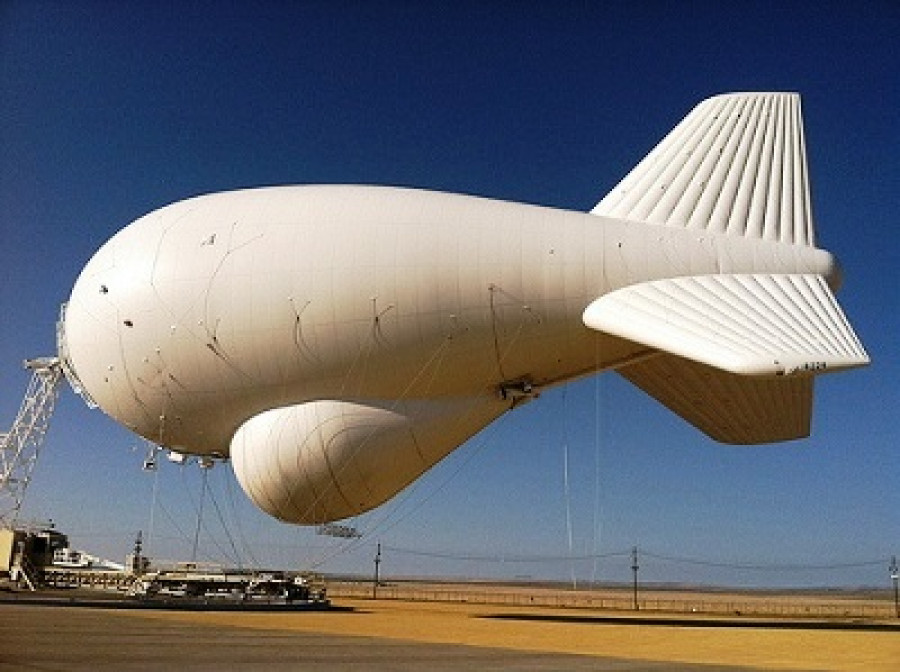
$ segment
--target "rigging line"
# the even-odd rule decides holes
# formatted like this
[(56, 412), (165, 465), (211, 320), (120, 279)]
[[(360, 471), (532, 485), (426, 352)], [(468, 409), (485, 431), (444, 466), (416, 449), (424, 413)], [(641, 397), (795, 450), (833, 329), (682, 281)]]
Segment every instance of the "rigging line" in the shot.
[(440, 358), (437, 363), (442, 363), (446, 350), (449, 346), (451, 339), (445, 336), (440, 343), (402, 391), (400, 395), (394, 400), (390, 407), (393, 411), (401, 402), (406, 399), (412, 389), (423, 376), (428, 369), (432, 366), (436, 359)]
[(353, 360), (350, 364), (345, 375), (342, 380), (337, 396), (340, 398), (344, 397), (356, 369), (362, 359), (362, 371), (359, 380), (359, 385), (363, 384), (366, 372), (368, 371), (370, 358), (374, 349), (377, 344), (375, 340), (373, 330), (370, 329), (366, 334), (362, 343), (358, 343)]
[(416, 480), (397, 497), (391, 510), (387, 512), (366, 532), (365, 536), (346, 541), (341, 548), (329, 550), (319, 559), (313, 562), (312, 568), (318, 567), (344, 552), (348, 552), (356, 546), (366, 543), (374, 536), (386, 533), (413, 515), (446, 488), (468, 465), (476, 457), (488, 446), (489, 440), (499, 429), (507, 414), (499, 416), (496, 422), (490, 424), (475, 443), (469, 454), (457, 468), (439, 484), (436, 488), (413, 507), (400, 515), (400, 512), (418, 490), (421, 480)]
[(377, 345), (384, 346), (389, 343), (389, 339), (384, 335), (381, 322), (383, 317), (389, 312), (395, 308), (395, 304), (391, 303), (385, 308), (378, 312), (377, 303), (378, 296), (373, 296), (372, 301), (373, 315), (372, 336)]
[[(187, 492), (193, 510), (197, 515), (197, 526), (193, 537), (192, 546), (192, 561), (196, 561), (196, 557), (198, 550), (199, 531), (202, 529), (207, 535), (221, 555), (220, 558), (231, 560), (228, 553), (219, 543), (215, 536), (207, 526), (203, 520), (203, 503), (206, 487), (206, 480), (205, 475), (209, 473), (207, 469), (202, 469), (204, 476), (199, 504), (195, 501), (186, 481), (185, 476), (187, 463), (179, 466), (184, 491)], [(215, 561), (218, 559), (212, 555), (207, 551), (204, 551), (204, 555), (208, 560)]]
[[(487, 444), (490, 437), (497, 432), (502, 420), (507, 414), (503, 413), (485, 428), (483, 428), (484, 432), (475, 443), (476, 448), (462, 464), (429, 495), (424, 499), (413, 509), (388, 527), (390, 529), (416, 511), (446, 487), (455, 477)], [(384, 518), (376, 524), (376, 528), (387, 524), (388, 519), (397, 513), (418, 489), (420, 482), (417, 478), (403, 494), (391, 511), (387, 512)], [(468, 409), (459, 414), (459, 421), (465, 419), (474, 408), (484, 398), (476, 396), (471, 398)]]
[[(148, 533), (144, 544), (145, 548), (150, 549), (154, 537), (155, 511), (157, 504), (159, 481), (159, 467), (158, 463), (156, 467), (153, 471), (153, 481), (151, 493), (151, 500), (148, 525)], [(158, 455), (157, 447), (154, 445), (154, 450)]]
[[(495, 351), (497, 359), (498, 367), (501, 377), (501, 381), (506, 381), (507, 377), (505, 373), (502, 365), (510, 353), (520, 337), (526, 325), (526, 319), (520, 318), (516, 329), (509, 341), (501, 353), (497, 328), (497, 321), (493, 301), (494, 292), (503, 290), (495, 285), (491, 285), (491, 303), (492, 325)], [(530, 307), (522, 305), (521, 310), (528, 313), (535, 319), (537, 324), (541, 324), (542, 321), (540, 317), (534, 314)]]
[(360, 396), (360, 393), (366, 384), (366, 380), (370, 373), (373, 356), (378, 349), (379, 343), (373, 326), (369, 331), (365, 347), (365, 353), (360, 365), (356, 382), (356, 390), (353, 391), (354, 396)]
[[(217, 262), (203, 292), (203, 315), (202, 328), (205, 333), (205, 344), (208, 350), (221, 360), (235, 373), (247, 380), (251, 381), (255, 378), (249, 373), (240, 368), (222, 346), (218, 339), (218, 330), (221, 319), (221, 315), (213, 321), (211, 317), (210, 297), (212, 293), (212, 288), (220, 272), (233, 253), (237, 252), (263, 238), (265, 234), (260, 233), (241, 243), (234, 245), (235, 228), (239, 225), (239, 221), (233, 221), (229, 230), (227, 247), (224, 254)], [(211, 240), (215, 241), (215, 234)], [(210, 328), (211, 322), (215, 325)]]
[(215, 495), (215, 491), (213, 488), (209, 488), (209, 495), (217, 515), (219, 521), (233, 551), (236, 562), (239, 569), (243, 569), (243, 563), (239, 552), (235, 543), (234, 539), (229, 530)]
[[(129, 400), (135, 403), (143, 413), (146, 420), (150, 423), (156, 420), (162, 425), (165, 412), (164, 408), (163, 414), (154, 418), (148, 405), (141, 398), (137, 391), (135, 381), (127, 364), (126, 352), (122, 330), (118, 328), (117, 333), (117, 340), (119, 361), (122, 363), (121, 368), (130, 393)], [(112, 388), (115, 398), (114, 400), (117, 406), (121, 407), (121, 403), (117, 389), (118, 386), (113, 385)], [(116, 306), (117, 319), (121, 318), (121, 310)], [(160, 432), (160, 444), (162, 441), (163, 429), (161, 425)]]
[(501, 380), (506, 380), (506, 376), (503, 368), (500, 350), (497, 326), (498, 321), (495, 304), (495, 292), (497, 288), (493, 283), (488, 286), (489, 292), (489, 301), (491, 316), (491, 322), (493, 337), (493, 342), (495, 354), (497, 361), (497, 365)]
[[(487, 426), (491, 430), (478, 441), (478, 450), (474, 451), (464, 463), (443, 482), (433, 494), (428, 496), (413, 509), (381, 532), (391, 529), (414, 513), (445, 487), (487, 444), (487, 440), (497, 429), (499, 425), (498, 420), (507, 414), (503, 414)], [(439, 356), (443, 359), (445, 348), (449, 345), (451, 338), (447, 336), (416, 374), (400, 395), (389, 407), (392, 411), (399, 405), (419, 379), (428, 369), (434, 360)], [(417, 490), (420, 481), (416, 480), (403, 493), (395, 506), (388, 511), (383, 519), (379, 521), (367, 532), (367, 536), (371, 537), (395, 515)], [(322, 559), (314, 561), (313, 568), (318, 566), (343, 552), (351, 550), (355, 546), (362, 543), (362, 537), (349, 540), (335, 551), (328, 553)], [(521, 334), (525, 322), (520, 322), (519, 326), (513, 336), (507, 348), (507, 352), (517, 341)], [(480, 401), (481, 397), (474, 397), (471, 402), (473, 406)], [(362, 449), (362, 445), (355, 450), (354, 455)], [(490, 381), (489, 374), (486, 381)]]
[[(430, 393), (437, 379), (453, 337), (452, 335), (446, 335), (443, 340), (436, 353), (431, 356), (426, 364), (426, 366), (414, 379), (412, 384), (416, 383), (419, 377), (423, 377), (427, 368), (431, 368), (431, 373), (427, 381), (424, 381), (424, 386), (422, 392), (423, 395)], [(410, 384), (404, 391), (405, 395), (411, 388)]]
[[(407, 397), (410, 391), (431, 366), (435, 359), (439, 357), (443, 360), (445, 349), (450, 345), (451, 337), (445, 337), (396, 399), (387, 407), (391, 410), (395, 410)], [(499, 343), (495, 343), (497, 347), (498, 365), (502, 369), (502, 361), (508, 354), (519, 338), (525, 325), (525, 320), (520, 320), (519, 324), (503, 353), (499, 353)], [(336, 552), (327, 554), (328, 560), (337, 555), (361, 543), (361, 538), (347, 540)], [(395, 513), (416, 489), (416, 481), (407, 491), (406, 498), (400, 501), (397, 506), (386, 514), (389, 518)], [(365, 447), (364, 441), (353, 453), (336, 475), (342, 473), (344, 469), (348, 468), (354, 456)], [(323, 491), (306, 510), (308, 514), (325, 493)], [(493, 297), (494, 292), (500, 289), (491, 284), (491, 309), (494, 316)], [(361, 347), (354, 361), (350, 367), (351, 371), (356, 365), (362, 351)], [(322, 564), (325, 560), (315, 561), (314, 567)], [(476, 397), (472, 401), (473, 405), (481, 399)], [(496, 337), (496, 323), (492, 320), (495, 331)], [(370, 530), (367, 534), (371, 536), (374, 532)], [(371, 342), (368, 354), (371, 352)], [(486, 379), (490, 382), (490, 376)]]
[[(592, 551), (596, 554), (599, 550), (602, 539), (602, 528), (601, 491), (600, 485), (601, 471), (601, 401), (600, 373), (594, 373), (594, 383), (595, 409), (594, 418), (594, 497), (592, 519)], [(596, 559), (592, 565), (591, 576), (591, 583), (595, 582), (598, 569), (598, 564)], [(597, 352), (595, 359), (599, 362), (599, 338), (596, 347)]]
[(359, 545), (362, 541), (362, 536), (350, 539), (340, 539), (337, 544), (337, 548), (324, 548), (318, 558), (314, 558), (310, 555), (309, 563), (310, 569), (316, 569), (332, 559), (339, 556), (352, 551), (355, 546)]
[[(348, 538), (333, 538), (337, 540), (337, 546), (330, 548), (326, 546), (314, 556), (312, 552), (308, 549), (308, 563), (311, 569), (315, 569), (336, 557), (352, 551), (358, 546), (362, 544), (364, 535), (360, 534), (359, 536)], [(355, 527), (355, 522), (359, 516), (352, 516), (352, 521), (351, 526)]]
[(233, 221), (229, 230), (227, 247), (223, 255), (217, 262), (210, 276), (203, 293), (203, 301), (204, 327), (207, 331), (207, 336), (211, 335), (207, 328), (210, 321), (210, 295), (212, 292), (212, 287), (224, 265), (232, 255), (253, 243), (261, 239), (266, 235), (262, 232), (246, 240), (242, 243), (234, 244), (233, 240), (236, 228), (240, 222)]
[(569, 479), (569, 447), (567, 413), (567, 384), (562, 389), (563, 421), (563, 479), (565, 506), (565, 518), (568, 548), (568, 555), (570, 559), (570, 575), (573, 590), (577, 590), (577, 580), (575, 574), (575, 568), (574, 564), (571, 560), (573, 556), (573, 531), (571, 507), (571, 495)]
[[(425, 384), (424, 391), (429, 391), (432, 387), (443, 362), (452, 339), (452, 335), (447, 335), (435, 351), (406, 386), (399, 397), (388, 407), (393, 411), (407, 396), (420, 379), (424, 377), (427, 370), (431, 369), (431, 377)], [(375, 523), (374, 528), (377, 529), (382, 526), (401, 509), (403, 505), (417, 490), (420, 483), (420, 479), (416, 479), (404, 490), (404, 494), (394, 500), (385, 508), (383, 517)], [(458, 415), (458, 422), (469, 415), (474, 405), (478, 402), (478, 398), (473, 398), (470, 402), (469, 408)], [(351, 541), (361, 542), (361, 537)]]
[[(413, 388), (433, 364), (438, 357), (442, 361), (453, 338), (451, 334), (442, 339), (440, 343), (398, 396), (392, 402), (387, 408), (394, 411), (408, 395)], [(521, 320), (519, 326), (503, 353), (499, 352), (499, 343), (497, 347), (498, 364), (505, 358), (511, 347), (517, 342), (525, 322)], [(356, 366), (364, 348), (360, 347), (354, 360), (350, 366), (341, 391), (343, 394), (346, 383)], [(371, 353), (371, 349), (373, 344), (370, 340), (366, 354), (367, 358)], [(493, 297), (493, 290), (500, 290), (496, 286), (491, 285), (492, 293)], [(433, 371), (432, 378), (437, 374)], [(487, 381), (491, 380), (489, 375)]]
[[(498, 430), (508, 414), (503, 414), (493, 423), (489, 425), (484, 433), (475, 443), (472, 449), (455, 470), (448, 476), (430, 493), (411, 509), (406, 512), (388, 525), (387, 520), (383, 521), (385, 527), (379, 530), (382, 534), (392, 529), (415, 513), (447, 487), (468, 465), (476, 457), (487, 447), (489, 440)], [(402, 500), (398, 502), (396, 509), (399, 510), (409, 499), (416, 488), (410, 488), (408, 492), (404, 493)]]
[[(400, 412), (396, 410), (407, 397), (413, 387), (438, 358), (438, 362), (443, 361), (445, 351), (449, 344), (450, 338), (444, 338), (441, 342), (419, 369), (399, 395), (385, 406), (387, 410)], [(349, 458), (341, 468), (334, 476), (340, 475), (343, 471), (349, 467), (351, 462), (360, 451), (364, 449), (366, 442), (363, 442), (357, 447)], [(325, 492), (323, 492), (314, 500), (307, 511), (307, 514), (317, 502), (324, 496)], [(351, 369), (357, 365), (355, 360), (351, 365)], [(372, 345), (370, 342), (369, 353), (366, 355), (370, 354)], [(351, 545), (357, 540), (350, 540)]]
[(226, 478), (226, 490), (228, 502), (241, 544), (243, 552), (245, 557), (249, 558), (252, 568), (260, 568), (260, 563), (253, 553), (252, 548), (248, 542), (243, 530), (243, 526), (241, 523), (241, 518), (237, 510), (234, 494), (234, 487), (235, 479), (230, 476)]
[(159, 500), (157, 504), (159, 508), (175, 529), (179, 534), (181, 539), (185, 541), (190, 541), (190, 537), (181, 527), (178, 523), (177, 520), (165, 506), (162, 500)]
[[(444, 338), (397, 398), (393, 400), (391, 404), (387, 405), (388, 410), (395, 411), (400, 404), (407, 396), (412, 388), (439, 356), (443, 359), (443, 352), (449, 346), (450, 339)], [(364, 441), (359, 444), (337, 472), (333, 473), (335, 477), (340, 476), (345, 470), (349, 468), (355, 457), (365, 448), (367, 441)], [(309, 505), (304, 514), (309, 514), (325, 495), (327, 490), (323, 489)], [(351, 369), (356, 365), (355, 360), (351, 365)], [(356, 540), (350, 540), (351, 543)]]
[(307, 300), (303, 307), (298, 311), (295, 303), (293, 297), (287, 297), (294, 315), (293, 341), (301, 363), (305, 363), (304, 360), (314, 362), (321, 362), (320, 358), (316, 355), (315, 351), (306, 341), (303, 333), (302, 320), (302, 315), (311, 304), (311, 300)]
[(196, 561), (196, 557), (199, 539), (205, 495), (207, 487), (208, 475), (208, 469), (202, 469), (201, 492), (199, 500), (199, 504), (196, 527), (194, 535), (191, 559), (192, 563)]

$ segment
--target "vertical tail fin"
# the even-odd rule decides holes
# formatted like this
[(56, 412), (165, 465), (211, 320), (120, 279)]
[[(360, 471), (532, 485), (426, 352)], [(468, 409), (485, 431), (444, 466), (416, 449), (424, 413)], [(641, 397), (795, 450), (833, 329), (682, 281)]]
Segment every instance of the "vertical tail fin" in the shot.
[(810, 204), (808, 172), (799, 95), (791, 93), (739, 93), (716, 96), (701, 102), (592, 210), (593, 214), (746, 236), (760, 239), (813, 246), (815, 242)]
[[(655, 355), (619, 367), (620, 374), (716, 440), (732, 443), (761, 443), (799, 438), (809, 434), (813, 395), (813, 377), (820, 373), (866, 365), (870, 359), (837, 303), (824, 276), (793, 271), (660, 278), (621, 287), (598, 298), (585, 309), (582, 321), (593, 329), (649, 347)], [(787, 93), (742, 93), (717, 96), (699, 104), (591, 211), (596, 215), (802, 246), (815, 246), (807, 163), (799, 95)]]

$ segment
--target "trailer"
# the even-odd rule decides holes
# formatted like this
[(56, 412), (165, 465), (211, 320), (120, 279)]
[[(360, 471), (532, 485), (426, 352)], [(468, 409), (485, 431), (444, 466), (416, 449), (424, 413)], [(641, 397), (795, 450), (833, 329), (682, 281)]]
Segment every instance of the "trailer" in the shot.
[(197, 601), (204, 603), (223, 601), (242, 603), (273, 604), (318, 607), (329, 607), (324, 581), (319, 575), (280, 571), (227, 569), (201, 565), (197, 563), (182, 563), (174, 568), (150, 572), (136, 577), (128, 591), (129, 595), (142, 600)]

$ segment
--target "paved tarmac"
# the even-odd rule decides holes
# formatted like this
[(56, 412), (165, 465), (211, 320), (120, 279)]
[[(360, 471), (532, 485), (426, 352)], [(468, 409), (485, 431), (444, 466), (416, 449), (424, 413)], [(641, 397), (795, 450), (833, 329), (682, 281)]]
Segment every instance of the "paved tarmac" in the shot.
[[(44, 671), (165, 670), (229, 670), (277, 672), (281, 670), (376, 671), (403, 670), (520, 670), (524, 671), (585, 670), (625, 672), (746, 672), (752, 668), (727, 666), (660, 663), (591, 656), (544, 653), (459, 645), (412, 643), (394, 639), (254, 629), (143, 617), (138, 611), (15, 601), (0, 603), (0, 671), (40, 670)], [(329, 619), (329, 612), (321, 612), (321, 618)]]

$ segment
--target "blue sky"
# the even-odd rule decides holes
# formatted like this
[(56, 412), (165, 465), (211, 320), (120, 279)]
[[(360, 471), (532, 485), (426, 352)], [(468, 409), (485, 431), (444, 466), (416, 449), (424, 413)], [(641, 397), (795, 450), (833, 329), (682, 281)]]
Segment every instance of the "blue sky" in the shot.
[[(645, 580), (747, 584), (887, 584), (887, 560), (900, 550), (900, 431), (895, 418), (900, 374), (896, 223), (900, 202), (900, 7), (895, 2), (679, 3), (365, 2), (56, 2), (0, 0), (0, 311), (0, 425), (11, 424), (28, 380), (20, 361), (54, 352), (54, 322), (81, 268), (99, 246), (119, 229), (149, 210), (195, 194), (239, 187), (291, 183), (368, 183), (419, 186), (588, 211), (700, 98), (736, 90), (790, 90), (802, 93), (819, 243), (839, 255), (847, 277), (839, 298), (874, 361), (869, 369), (820, 378), (811, 439), (767, 448), (717, 446), (612, 373), (548, 392), (465, 445), (398, 499), (354, 522), (366, 535), (350, 545), (271, 521), (247, 502), (226, 465), (211, 470), (201, 533), (200, 558), (370, 572), (376, 542), (384, 544), (383, 572), (629, 580), (629, 548), (640, 546)], [(140, 470), (145, 449), (136, 438), (65, 390), (24, 506), (25, 518), (53, 518), (77, 546), (118, 558), (126, 553), (138, 528), (151, 535), (151, 555), (182, 559), (191, 554), (201, 483), (199, 469), (164, 464), (155, 477)]]

